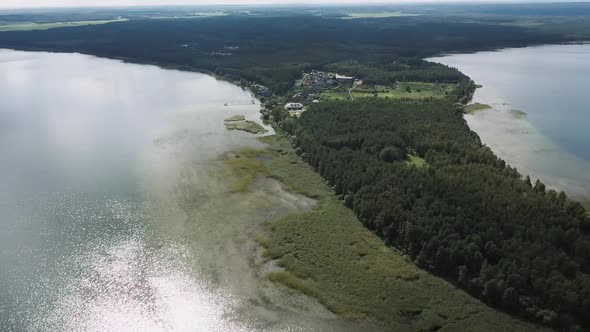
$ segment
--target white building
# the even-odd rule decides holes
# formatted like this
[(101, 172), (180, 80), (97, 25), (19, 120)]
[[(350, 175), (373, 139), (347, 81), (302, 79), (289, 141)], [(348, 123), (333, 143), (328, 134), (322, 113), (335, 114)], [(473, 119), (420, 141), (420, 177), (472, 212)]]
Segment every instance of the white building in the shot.
[(335, 78), (336, 78), (337, 81), (342, 82), (348, 82), (352, 83), (354, 81), (354, 77), (347, 76), (336, 74)]
[(291, 111), (298, 110), (302, 110), (304, 107), (304, 105), (300, 103), (287, 103), (284, 107), (286, 110)]

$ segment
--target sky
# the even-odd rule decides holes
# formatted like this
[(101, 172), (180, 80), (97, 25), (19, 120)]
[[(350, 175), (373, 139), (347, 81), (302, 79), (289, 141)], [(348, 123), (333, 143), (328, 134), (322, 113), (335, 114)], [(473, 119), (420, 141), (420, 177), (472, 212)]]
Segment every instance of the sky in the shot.
[[(311, 4), (328, 3), (332, 4), (357, 3), (405, 3), (428, 2), (432, 3), (439, 2), (533, 2), (535, 1), (495, 0), (404, 0), (323, 0), (319, 1), (301, 0), (0, 0), (0, 8), (20, 8), (43, 7), (75, 7), (98, 6), (119, 6), (174, 5), (206, 5), (217, 4), (233, 5), (256, 4)], [(553, 0), (553, 2), (569, 2), (567, 1)], [(539, 2), (547, 2), (541, 0)]]

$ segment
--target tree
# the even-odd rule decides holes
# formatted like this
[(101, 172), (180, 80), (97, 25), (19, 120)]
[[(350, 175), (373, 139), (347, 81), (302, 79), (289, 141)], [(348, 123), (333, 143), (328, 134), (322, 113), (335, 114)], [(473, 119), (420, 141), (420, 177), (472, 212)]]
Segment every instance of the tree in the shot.
[(384, 161), (390, 163), (395, 161), (399, 161), (404, 159), (405, 156), (403, 154), (401, 150), (396, 147), (392, 146), (388, 146), (381, 151), (379, 155), (379, 158)]

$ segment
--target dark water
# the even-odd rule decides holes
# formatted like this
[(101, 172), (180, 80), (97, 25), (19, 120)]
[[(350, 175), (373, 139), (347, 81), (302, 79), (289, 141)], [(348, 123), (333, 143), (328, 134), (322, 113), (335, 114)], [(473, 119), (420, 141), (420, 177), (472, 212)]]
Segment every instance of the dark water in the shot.
[(254, 191), (252, 195), (230, 195), (219, 157), (228, 151), (243, 147), (261, 147), (252, 134), (225, 130), (223, 119), (238, 113), (258, 122), (259, 105), (249, 93), (236, 86), (205, 75), (173, 71), (74, 54), (32, 53), (0, 50), (0, 297), (0, 331), (221, 331), (339, 329), (350, 326), (309, 299), (285, 294), (259, 275), (253, 265), (255, 231), (264, 224), (263, 212), (295, 211), (306, 208), (309, 203), (299, 197), (285, 197), (279, 186)]
[(491, 105), (495, 109), (465, 116), (468, 123), (495, 152), (524, 173), (540, 178), (549, 185), (558, 189), (563, 189), (580, 198), (590, 198), (590, 120), (590, 44), (575, 45), (552, 45), (467, 54), (457, 54), (431, 59), (457, 68), (483, 86), (475, 93), (474, 101)]

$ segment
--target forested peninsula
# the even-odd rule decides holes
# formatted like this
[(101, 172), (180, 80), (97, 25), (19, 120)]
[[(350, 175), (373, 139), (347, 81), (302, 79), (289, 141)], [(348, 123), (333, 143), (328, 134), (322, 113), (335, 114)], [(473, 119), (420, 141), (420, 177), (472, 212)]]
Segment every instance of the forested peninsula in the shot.
[[(590, 281), (588, 277), (590, 262), (590, 220), (580, 203), (569, 200), (565, 193), (547, 190), (539, 180), (534, 184), (493, 154), (466, 125), (461, 116), (463, 109), (449, 102), (372, 100), (349, 102), (325, 102), (303, 114), (297, 124), (287, 125), (303, 158), (328, 181), (347, 207), (351, 208), (366, 227), (377, 233), (384, 241), (408, 254), (417, 265), (452, 281), (458, 286), (492, 306), (550, 326), (571, 330), (578, 324), (587, 328), (589, 322), (585, 313), (590, 311)], [(410, 161), (417, 157), (425, 160), (419, 167)]]

